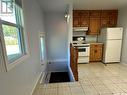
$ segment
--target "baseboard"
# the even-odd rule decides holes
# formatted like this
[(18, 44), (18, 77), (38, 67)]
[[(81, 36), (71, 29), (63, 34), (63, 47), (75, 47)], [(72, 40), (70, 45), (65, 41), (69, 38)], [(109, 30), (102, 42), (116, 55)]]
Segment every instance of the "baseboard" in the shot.
[(72, 71), (70, 67), (68, 67), (69, 75), (71, 82), (74, 82), (75, 80), (74, 76), (73, 75)]
[(127, 64), (125, 63), (121, 63), (123, 62), (119, 63), (125, 66), (127, 66)]
[(32, 90), (31, 95), (33, 94), (36, 87), (40, 80), (41, 83), (41, 79), (42, 81), (45, 75), (44, 76), (42, 71), (37, 78), (37, 79), (34, 86)]
[(46, 75), (47, 77), (47, 72), (43, 72), (40, 78), (40, 82), (38, 83), (43, 84), (45, 83)]
[(69, 60), (65, 59), (57, 59), (53, 60), (48, 60), (48, 62), (67, 62)]

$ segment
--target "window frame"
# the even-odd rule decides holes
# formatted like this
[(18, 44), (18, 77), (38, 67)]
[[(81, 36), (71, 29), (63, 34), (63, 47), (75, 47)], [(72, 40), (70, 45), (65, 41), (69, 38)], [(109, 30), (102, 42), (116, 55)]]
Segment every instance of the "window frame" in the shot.
[[(7, 72), (8, 71), (10, 70), (17, 65), (21, 63), (23, 62), (21, 61), (23, 61), (27, 58), (29, 57), (29, 53), (28, 42), (26, 38), (27, 37), (27, 33), (23, 31), (22, 30), (23, 34), (23, 38), (25, 46), (25, 54), (22, 56), (13, 61), (14, 62), (9, 63), (7, 54), (6, 49), (5, 40), (4, 39), (4, 35), (2, 29), (2, 22), (4, 21), (0, 20), (0, 39), (1, 41), (3, 54), (4, 60), (5, 64), (4, 62), (5, 66)], [(9, 24), (12, 25), (16, 26), (12, 23), (8, 22), (8, 26)]]
[[(23, 27), (21, 26), (10, 22), (4, 21), (0, 19), (0, 42), (2, 46), (2, 49), (3, 53), (2, 51), (3, 55), (2, 53), (4, 60), (4, 64), (7, 72), (8, 71), (10, 70), (19, 64), (23, 63), (23, 61), (25, 61), (30, 55), (29, 51), (30, 51), (29, 47), (28, 38), (27, 32), (25, 30), (25, 22), (23, 19), (24, 23), (22, 23), (23, 25)], [(24, 44), (25, 52), (26, 53), (22, 54), (24, 55), (19, 58), (10, 63), (9, 63), (7, 54), (6, 50), (5, 39), (4, 41), (4, 36), (2, 28), (2, 23), (6, 23), (5, 26), (6, 24), (12, 26), (19, 28), (24, 30), (20, 31), (22, 32), (22, 36), (24, 36), (22, 38), (24, 42), (22, 43), (22, 40), (21, 43), (22, 44)], [(23, 15), (24, 17), (24, 12)]]
[[(10, 12), (8, 12), (8, 7), (7, 6), (9, 3), (13, 4), (13, 1), (8, 1), (4, 2), (6, 1), (2, 1), (0, 2), (1, 4), (1, 13), (6, 14), (10, 14), (14, 11), (13, 10)], [(6, 4), (6, 12), (3, 11), (3, 5), (2, 7), (3, 3), (5, 3)]]
[[(8, 26), (11, 26), (16, 28), (18, 28), (19, 32), (18, 35), (20, 35), (18, 39), (19, 39), (20, 42), (19, 45), (22, 53), (21, 55), (16, 56), (16, 57), (9, 61), (10, 65), (14, 61), (21, 57), (22, 55), (25, 54), (25, 50), (26, 49), (24, 44), (24, 39), (23, 39), (24, 37), (23, 37), (23, 30), (22, 30), (22, 27), (18, 26), (17, 24), (15, 24), (5, 21), (2, 20), (2, 25), (8, 25)], [(4, 42), (5, 42), (5, 39), (4, 39)], [(9, 57), (8, 60), (9, 60)], [(4, 33), (3, 33), (4, 34)], [(23, 41), (22, 40), (23, 40)], [(6, 45), (5, 46), (6, 46)]]
[[(40, 32), (39, 35), (39, 45), (40, 57), (40, 61), (41, 65), (44, 65), (46, 60), (46, 49), (45, 38), (45, 34), (42, 32)], [(42, 36), (43, 40), (44, 44), (43, 42), (44, 45), (44, 59), (42, 61), (41, 48), (41, 43), (40, 39)]]

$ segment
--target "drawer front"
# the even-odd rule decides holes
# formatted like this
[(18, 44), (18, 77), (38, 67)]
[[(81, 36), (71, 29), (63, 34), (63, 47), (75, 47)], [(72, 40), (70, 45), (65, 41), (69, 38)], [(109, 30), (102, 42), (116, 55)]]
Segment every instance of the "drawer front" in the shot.
[(102, 44), (97, 44), (93, 46), (95, 47), (93, 48), (102, 48)]
[(90, 46), (92, 49), (101, 48), (103, 47), (103, 44), (90, 44)]

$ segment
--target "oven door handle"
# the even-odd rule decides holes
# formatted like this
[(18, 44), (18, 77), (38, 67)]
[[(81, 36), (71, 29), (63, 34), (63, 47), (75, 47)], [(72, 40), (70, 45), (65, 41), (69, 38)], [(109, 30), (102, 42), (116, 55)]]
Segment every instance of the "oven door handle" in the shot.
[(78, 49), (87, 49), (85, 48), (79, 48), (78, 46)]
[(78, 47), (78, 49), (86, 49), (90, 47), (88, 47)]

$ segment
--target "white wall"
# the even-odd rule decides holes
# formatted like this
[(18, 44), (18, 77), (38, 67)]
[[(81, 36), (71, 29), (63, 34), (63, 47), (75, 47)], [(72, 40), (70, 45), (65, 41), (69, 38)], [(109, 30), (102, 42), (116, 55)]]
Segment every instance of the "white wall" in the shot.
[(74, 77), (72, 71), (70, 67), (70, 43), (72, 43), (73, 27), (73, 6), (71, 2), (68, 7), (68, 13), (70, 16), (69, 20), (67, 24), (68, 38), (68, 68), (69, 76), (71, 81), (74, 81)]
[(51, 71), (57, 72), (55, 71), (67, 71), (67, 50), (68, 46), (67, 48), (68, 36), (67, 29), (66, 25), (67, 25), (66, 21), (64, 17), (64, 13), (60, 12), (50, 12), (45, 13), (45, 18), (46, 34), (46, 41), (47, 55), (48, 62), (49, 61), (52, 63), (48, 65), (48, 69), (49, 73)]
[(122, 63), (127, 63), (127, 7), (125, 8), (121, 8), (119, 11), (118, 22), (118, 26), (122, 26), (124, 29), (123, 42), (122, 52), (122, 56), (121, 59)]
[(56, 61), (67, 60), (67, 43), (68, 39), (67, 36), (68, 38), (67, 34), (66, 21), (64, 17), (64, 13), (54, 12), (49, 12), (51, 13), (46, 13), (45, 16), (45, 20), (46, 32), (46, 36), (47, 52), (47, 57), (49, 61)]
[[(39, 43), (39, 31), (44, 32), (43, 16), (42, 11), (36, 1), (37, 0), (23, 0), (24, 10), (25, 25), (26, 29), (25, 29), (28, 34), (29, 38), (30, 52), (30, 57), (25, 61), (21, 64), (17, 65), (16, 67), (12, 69), (8, 72), (5, 72), (5, 69), (3, 65), (3, 59), (1, 55), (2, 54), (1, 47), (0, 50), (0, 95), (31, 95), (31, 93), (39, 76), (42, 70), (41, 66), (40, 65)], [(44, 71), (44, 68), (43, 69)]]
[(67, 25), (66, 20), (64, 16), (64, 13), (60, 12), (52, 12), (48, 13), (45, 13), (45, 18), (46, 34), (46, 41), (47, 55), (47, 59), (52, 63), (48, 65), (48, 69), (49, 73), (51, 71), (60, 71), (58, 72), (63, 71), (67, 71), (67, 62), (68, 58), (67, 60), (68, 54), (67, 56), (68, 42), (68, 38)]

